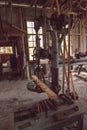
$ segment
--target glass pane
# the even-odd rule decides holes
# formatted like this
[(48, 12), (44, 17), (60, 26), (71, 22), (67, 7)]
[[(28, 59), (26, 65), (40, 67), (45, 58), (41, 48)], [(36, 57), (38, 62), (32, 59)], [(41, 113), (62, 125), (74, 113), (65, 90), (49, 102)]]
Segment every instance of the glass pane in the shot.
[(73, 52), (73, 54), (77, 53), (79, 51), (80, 45), (80, 36), (78, 35), (73, 35), (72, 38)]
[(30, 22), (27, 21), (27, 27), (30, 27)]
[(31, 22), (31, 27), (35, 28), (34, 27), (34, 22)]
[(33, 60), (33, 52), (34, 48), (29, 48), (29, 56), (30, 60)]
[(35, 30), (36, 29), (32, 28), (32, 33), (35, 34), (36, 34)]
[(76, 34), (80, 33), (80, 22), (77, 18), (77, 20), (75, 20), (74, 25), (72, 26), (74, 26), (72, 30), (72, 33), (78, 33)]
[(28, 47), (33, 47), (34, 45), (33, 44), (35, 43), (31, 42), (28, 42)]
[(42, 28), (40, 28), (38, 32), (38, 34), (42, 34)]
[(13, 51), (12, 47), (0, 47), (0, 54), (12, 54), (13, 52)]
[(31, 35), (27, 35), (28, 41), (30, 41), (30, 39)]
[[(29, 53), (30, 60), (33, 60), (33, 55), (32, 57), (33, 53), (34, 46), (35, 48), (36, 46), (36, 33), (34, 27), (34, 22), (30, 21), (27, 21), (27, 30), (28, 36), (27, 34), (28, 38), (28, 41)], [(40, 46), (43, 47), (43, 34), (42, 36), (43, 33), (42, 28), (41, 26), (38, 32), (40, 40)]]
[(27, 32), (28, 34), (32, 34), (33, 32), (32, 28), (27, 28)]
[(27, 27), (34, 27), (34, 22), (28, 21), (27, 22)]
[(28, 41), (36, 41), (36, 36), (34, 35), (28, 35)]
[(28, 40), (28, 41), (32, 41), (33, 39), (31, 34)]
[(36, 41), (36, 35), (32, 35), (32, 39), (35, 43)]
[(34, 43), (34, 47), (36, 47), (36, 40)]

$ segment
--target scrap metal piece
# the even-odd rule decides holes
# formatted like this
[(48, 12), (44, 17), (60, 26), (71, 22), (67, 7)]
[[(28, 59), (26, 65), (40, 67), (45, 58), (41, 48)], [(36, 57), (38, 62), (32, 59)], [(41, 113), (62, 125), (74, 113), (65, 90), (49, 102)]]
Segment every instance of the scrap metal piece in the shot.
[(77, 106), (75, 106), (70, 109), (68, 109), (62, 112), (59, 112), (53, 115), (53, 117), (56, 121), (60, 121), (68, 118), (73, 115), (75, 115), (73, 114), (79, 110), (79, 107)]

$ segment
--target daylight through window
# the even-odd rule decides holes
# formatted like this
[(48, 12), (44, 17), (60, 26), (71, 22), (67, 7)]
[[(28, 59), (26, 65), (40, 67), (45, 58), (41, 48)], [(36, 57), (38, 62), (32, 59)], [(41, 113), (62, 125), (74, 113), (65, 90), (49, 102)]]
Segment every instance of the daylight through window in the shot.
[[(33, 51), (36, 46), (36, 33), (34, 27), (34, 22), (32, 21), (27, 21), (27, 36), (28, 40), (29, 54), (29, 60), (33, 60), (33, 56), (31, 55), (33, 55)], [(43, 33), (42, 28), (41, 26), (38, 32), (38, 35), (40, 39), (40, 46), (43, 47)]]

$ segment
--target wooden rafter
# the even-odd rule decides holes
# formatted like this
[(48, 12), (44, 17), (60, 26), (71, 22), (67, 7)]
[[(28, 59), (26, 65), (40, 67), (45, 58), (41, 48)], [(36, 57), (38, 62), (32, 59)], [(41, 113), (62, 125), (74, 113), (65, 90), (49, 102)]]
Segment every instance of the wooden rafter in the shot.
[(48, 7), (46, 6), (50, 7), (52, 6), (52, 4), (56, 1), (54, 0), (47, 0), (47, 1), (44, 5), (43, 3), (43, 8)]
[(31, 0), (30, 6), (33, 7), (31, 6), (36, 5), (37, 1), (38, 0)]
[(52, 0), (51, 4), (51, 8), (53, 11), (55, 0)]
[(11, 25), (11, 27), (12, 27), (16, 30), (24, 34), (26, 34), (28, 33), (24, 30), (14, 25)]
[(56, 3), (58, 14), (59, 17), (61, 13), (60, 9), (59, 0), (56, 0)]

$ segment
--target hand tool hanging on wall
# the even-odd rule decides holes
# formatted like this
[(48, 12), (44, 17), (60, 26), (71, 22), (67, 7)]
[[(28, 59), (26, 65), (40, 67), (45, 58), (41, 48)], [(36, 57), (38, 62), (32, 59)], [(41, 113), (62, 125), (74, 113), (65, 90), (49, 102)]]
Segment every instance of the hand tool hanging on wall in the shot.
[[(72, 99), (78, 99), (78, 96), (75, 90), (74, 81), (73, 81), (73, 76), (72, 76), (72, 73), (70, 69), (70, 78), (71, 80), (70, 80), (71, 81), (71, 86), (72, 86), (72, 92), (69, 93), (68, 96), (71, 96)], [(68, 87), (68, 76), (67, 76), (66, 67), (65, 67), (65, 63), (63, 67), (63, 71), (64, 71), (63, 76), (65, 77), (63, 80), (66, 78), (66, 82)], [(67, 55), (69, 54), (67, 53), (66, 43), (65, 43), (65, 48), (64, 49)], [(65, 59), (64, 55), (61, 48), (61, 49), (62, 58)], [(63, 86), (63, 95), (66, 92), (64, 91), (64, 86)], [(64, 82), (64, 81), (63, 81)], [(66, 93), (67, 93), (67, 92)]]
[[(68, 95), (71, 95), (73, 99), (78, 99), (78, 96), (75, 90), (75, 88), (73, 78), (71, 70), (71, 67), (69, 73), (70, 73), (70, 77), (69, 77), (71, 80), (72, 89), (72, 93), (70, 92), (69, 91)], [(67, 47), (65, 42), (65, 49), (67, 57), (68, 57), (68, 52)], [(68, 81), (67, 79), (67, 83), (68, 85)]]

